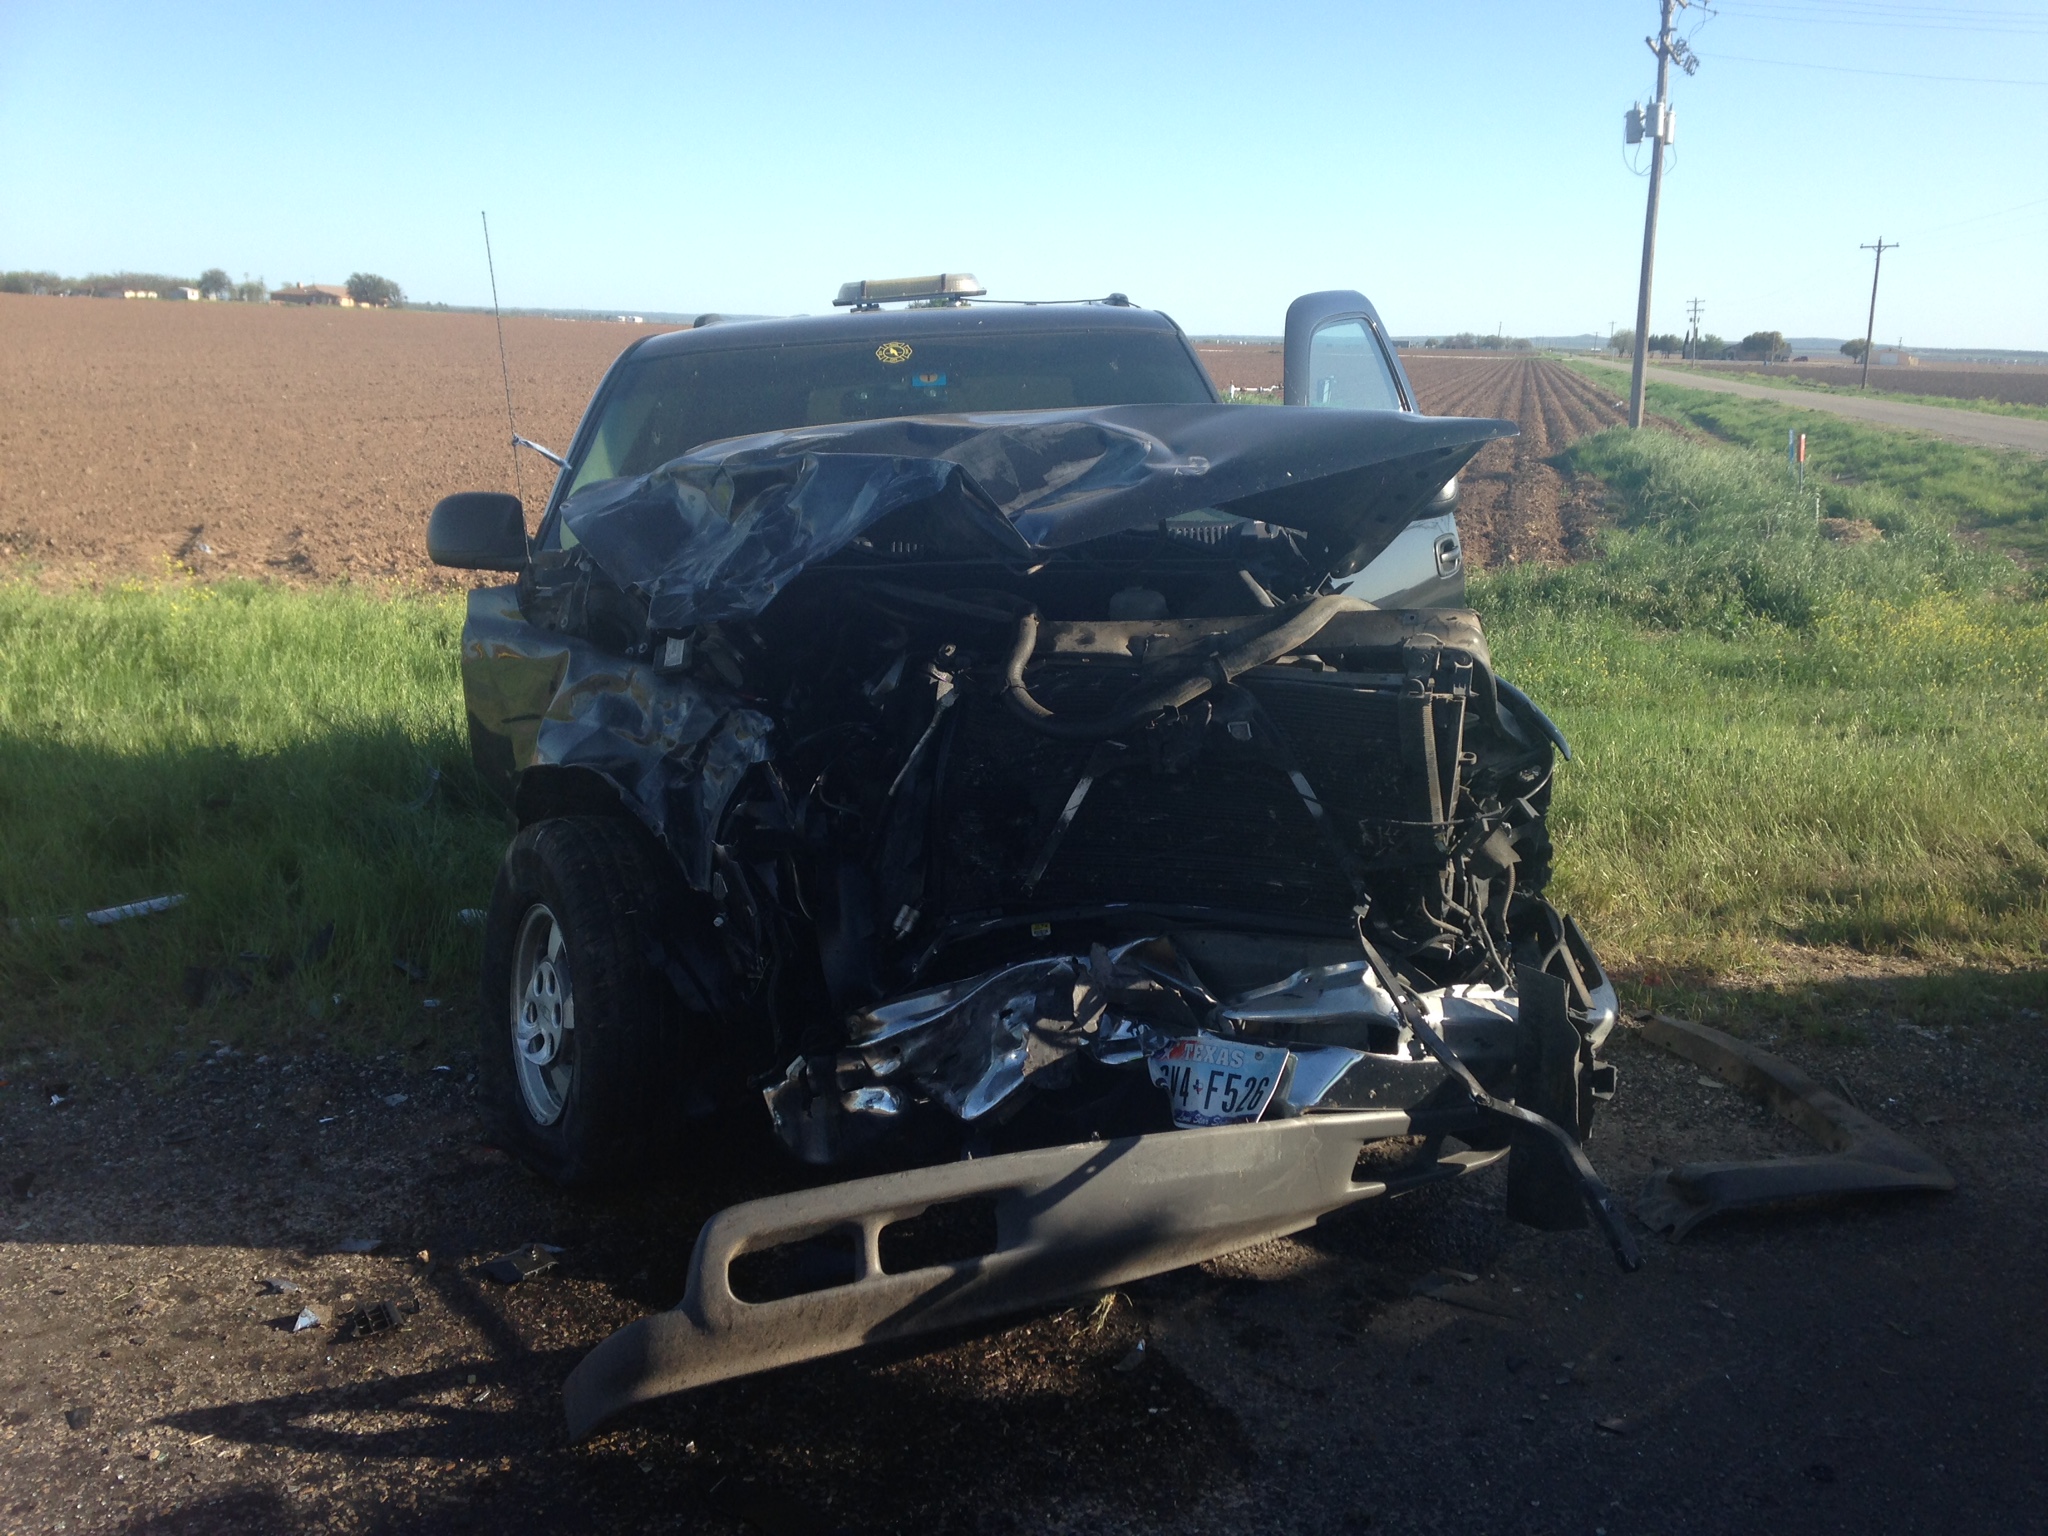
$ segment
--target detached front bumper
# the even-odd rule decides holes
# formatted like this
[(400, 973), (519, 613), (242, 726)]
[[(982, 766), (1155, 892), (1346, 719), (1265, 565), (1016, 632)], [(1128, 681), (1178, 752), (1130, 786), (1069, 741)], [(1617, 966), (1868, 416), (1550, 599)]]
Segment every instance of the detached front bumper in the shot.
[[(1338, 1208), (1483, 1168), (1507, 1154), (1500, 1151), (1457, 1151), (1390, 1178), (1360, 1177), (1360, 1153), (1370, 1144), (1415, 1132), (1407, 1113), (1325, 1114), (1197, 1131), (1177, 1131), (1023, 1152), (872, 1177), (738, 1205), (715, 1215), (698, 1236), (685, 1298), (675, 1310), (640, 1319), (610, 1336), (579, 1364), (564, 1387), (569, 1430), (578, 1439), (629, 1405), (736, 1376), (993, 1318), (1133, 1281), (1303, 1229)], [(733, 1292), (731, 1265), (742, 1255), (831, 1234), (857, 1238), (851, 1281), (771, 1301), (745, 1302)], [(883, 1268), (882, 1231), (947, 1202), (991, 1200), (995, 1219), (994, 1247), (981, 1256), (893, 1273)]]

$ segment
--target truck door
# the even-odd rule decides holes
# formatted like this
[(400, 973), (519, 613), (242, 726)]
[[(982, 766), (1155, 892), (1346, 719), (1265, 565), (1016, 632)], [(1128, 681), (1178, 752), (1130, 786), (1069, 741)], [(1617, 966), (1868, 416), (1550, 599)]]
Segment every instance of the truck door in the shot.
[[(1285, 326), (1283, 403), (1289, 406), (1418, 412), (1413, 388), (1373, 305), (1358, 291), (1334, 290), (1300, 296), (1289, 306)], [(1363, 569), (1340, 582), (1341, 591), (1385, 607), (1463, 606), (1466, 594), (1462, 552), (1455, 517), (1457, 483), (1454, 476), (1409, 527)]]

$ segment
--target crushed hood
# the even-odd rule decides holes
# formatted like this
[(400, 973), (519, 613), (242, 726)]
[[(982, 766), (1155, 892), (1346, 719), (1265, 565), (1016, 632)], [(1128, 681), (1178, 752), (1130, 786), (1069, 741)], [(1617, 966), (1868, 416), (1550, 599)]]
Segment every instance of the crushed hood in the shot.
[(579, 544), (614, 583), (646, 600), (652, 629), (675, 630), (757, 614), (803, 569), (842, 550), (893, 513), (926, 503), (994, 557), (1020, 564), (1188, 512), (1213, 509), (1297, 530), (1309, 558), (1333, 577), (1359, 570), (1395, 538), (1419, 508), (1487, 442), (1517, 432), (1514, 422), (1333, 409), (1220, 405), (1141, 405), (1066, 410), (921, 416), (782, 431), (706, 444), (640, 477), (592, 484), (562, 505), (565, 543)]

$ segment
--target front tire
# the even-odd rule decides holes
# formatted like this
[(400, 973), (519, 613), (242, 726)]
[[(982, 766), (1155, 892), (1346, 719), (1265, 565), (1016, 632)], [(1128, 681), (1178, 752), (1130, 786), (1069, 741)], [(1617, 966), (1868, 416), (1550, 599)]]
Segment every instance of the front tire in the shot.
[(673, 1133), (683, 1093), (684, 1043), (695, 1024), (649, 956), (660, 953), (660, 938), (685, 912), (680, 880), (662, 850), (633, 822), (572, 816), (534, 823), (517, 834), (501, 866), (486, 921), (482, 991), (481, 1081), (498, 1143), (536, 1172), (561, 1185), (590, 1184), (637, 1172)]

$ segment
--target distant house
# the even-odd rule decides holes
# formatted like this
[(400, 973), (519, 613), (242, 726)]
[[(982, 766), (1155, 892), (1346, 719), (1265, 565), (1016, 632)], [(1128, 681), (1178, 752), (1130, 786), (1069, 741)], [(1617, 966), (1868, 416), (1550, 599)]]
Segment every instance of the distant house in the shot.
[(1873, 355), (1873, 361), (1879, 366), (1919, 366), (1919, 358), (1901, 349), (1877, 349)]
[(332, 285), (293, 285), (270, 291), (270, 301), (276, 303), (316, 306), (355, 307), (355, 302), (345, 287)]
[(124, 289), (116, 290), (110, 289), (101, 291), (101, 295), (109, 297), (117, 296), (126, 299), (146, 299), (153, 300), (159, 297), (157, 291), (153, 290), (131, 289)]
[(172, 299), (176, 300), (197, 302), (201, 300), (202, 296), (198, 288), (183, 286), (171, 288), (167, 296)]

